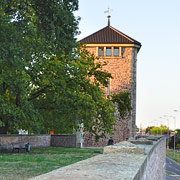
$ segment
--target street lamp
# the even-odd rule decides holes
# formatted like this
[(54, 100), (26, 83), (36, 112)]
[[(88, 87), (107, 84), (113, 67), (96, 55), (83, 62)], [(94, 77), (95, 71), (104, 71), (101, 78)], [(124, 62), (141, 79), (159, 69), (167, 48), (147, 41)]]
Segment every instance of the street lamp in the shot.
[[(180, 110), (172, 110), (175, 112), (180, 112)], [(177, 123), (178, 125), (180, 124), (178, 123)]]
[(161, 119), (165, 119), (168, 123), (168, 134), (167, 145), (167, 149), (169, 149), (169, 137), (170, 139), (169, 130), (169, 120), (165, 114), (164, 117), (160, 117)]
[[(167, 116), (165, 117), (170, 117), (174, 119), (174, 160), (175, 158), (175, 137), (176, 131), (175, 133), (176, 125), (176, 117), (174, 116)], [(176, 111), (175, 110), (175, 112), (176, 112)]]

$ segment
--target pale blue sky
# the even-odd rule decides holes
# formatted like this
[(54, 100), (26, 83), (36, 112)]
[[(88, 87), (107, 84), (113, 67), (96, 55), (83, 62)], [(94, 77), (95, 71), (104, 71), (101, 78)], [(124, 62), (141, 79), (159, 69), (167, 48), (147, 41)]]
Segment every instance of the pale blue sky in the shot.
[[(145, 127), (155, 120), (162, 121), (159, 117), (165, 115), (176, 116), (177, 125), (180, 129), (180, 112), (178, 113), (173, 112), (174, 108), (180, 110), (180, 0), (135, 0), (124, 0), (126, 1), (118, 0), (79, 0), (79, 11), (75, 13), (76, 16), (80, 16), (81, 20), (79, 26), (81, 33), (78, 37), (79, 40), (99, 30), (107, 25), (107, 16), (104, 12), (109, 6), (112, 10), (111, 15), (111, 26), (117, 29), (142, 43), (142, 47), (138, 55), (137, 74), (137, 125), (140, 126), (140, 122)], [(169, 118), (170, 128), (174, 128), (174, 123), (172, 118)], [(167, 123), (164, 119), (164, 124), (168, 124)]]

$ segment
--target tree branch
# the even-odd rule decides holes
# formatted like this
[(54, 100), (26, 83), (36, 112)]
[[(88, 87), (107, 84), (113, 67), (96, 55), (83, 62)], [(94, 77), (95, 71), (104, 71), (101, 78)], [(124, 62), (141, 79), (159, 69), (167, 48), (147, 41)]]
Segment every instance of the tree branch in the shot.
[(28, 101), (32, 100), (36, 98), (46, 92), (48, 92), (48, 90), (46, 90), (52, 86), (47, 86), (43, 88), (32, 94), (30, 98), (28, 98)]

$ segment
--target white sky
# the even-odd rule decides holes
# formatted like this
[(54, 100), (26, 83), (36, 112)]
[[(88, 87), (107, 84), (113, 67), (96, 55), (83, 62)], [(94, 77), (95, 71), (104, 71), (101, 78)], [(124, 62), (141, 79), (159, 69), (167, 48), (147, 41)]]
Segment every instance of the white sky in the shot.
[[(74, 14), (77, 16), (81, 16), (79, 27), (81, 34), (76, 38), (81, 39), (107, 26), (107, 16), (104, 12), (109, 6), (112, 10), (111, 15), (111, 26), (117, 29), (142, 43), (142, 47), (138, 54), (137, 75), (137, 123), (138, 127), (142, 124), (143, 128), (150, 124), (155, 126), (155, 119), (159, 122), (162, 121), (165, 126), (168, 122), (164, 119), (160, 119), (163, 115), (174, 116), (176, 117), (176, 127), (180, 127), (180, 112), (173, 112), (174, 109), (180, 110), (180, 0), (128, 0), (124, 1), (120, 0), (79, 0), (79, 11)], [(174, 122), (173, 118), (169, 118), (170, 128), (174, 128)]]

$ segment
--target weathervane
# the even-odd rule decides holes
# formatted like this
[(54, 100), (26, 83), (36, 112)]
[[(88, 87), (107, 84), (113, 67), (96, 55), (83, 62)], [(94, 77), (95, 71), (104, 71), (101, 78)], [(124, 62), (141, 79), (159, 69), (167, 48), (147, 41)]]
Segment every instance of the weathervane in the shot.
[(111, 16), (110, 15), (110, 10), (111, 12), (113, 11), (109, 9), (111, 8), (107, 7), (109, 8), (103, 12), (106, 13), (108, 13), (108, 17), (107, 15), (108, 19), (108, 26), (110, 26), (110, 20)]

